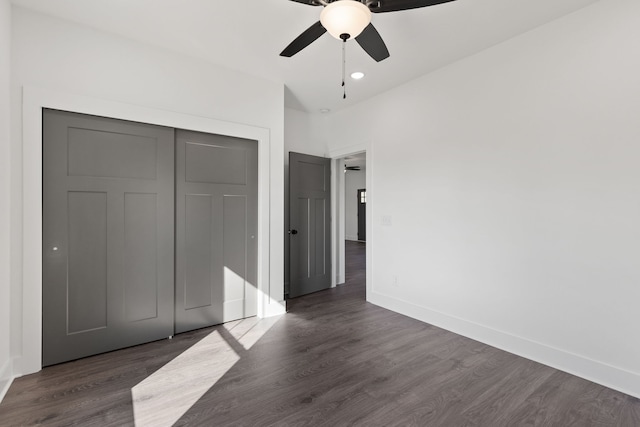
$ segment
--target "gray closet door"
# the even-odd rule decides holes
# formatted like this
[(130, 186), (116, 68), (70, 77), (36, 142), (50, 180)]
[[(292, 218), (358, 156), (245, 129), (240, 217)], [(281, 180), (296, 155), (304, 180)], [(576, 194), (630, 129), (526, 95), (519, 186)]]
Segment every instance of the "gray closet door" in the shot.
[(204, 327), (257, 314), (257, 263), (258, 149), (257, 141), (180, 130), (176, 130), (176, 333)]
[(43, 118), (43, 365), (49, 365), (163, 338), (173, 335), (174, 262), (174, 129), (44, 109)]
[(330, 175), (330, 159), (291, 152), (289, 158), (289, 211), (290, 226), (289, 230), (290, 242), (290, 286), (289, 297), (295, 297), (329, 288), (331, 284), (331, 250), (330, 237), (331, 227), (330, 202), (331, 198)]

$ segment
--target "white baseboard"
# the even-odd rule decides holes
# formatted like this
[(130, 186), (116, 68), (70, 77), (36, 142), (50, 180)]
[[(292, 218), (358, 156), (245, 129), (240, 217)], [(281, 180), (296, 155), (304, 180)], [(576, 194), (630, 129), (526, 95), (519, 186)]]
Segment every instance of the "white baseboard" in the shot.
[(12, 366), (12, 360), (7, 360), (0, 368), (0, 401), (1, 403), (8, 390), (14, 378)]
[(492, 346), (599, 384), (635, 397), (640, 398), (640, 374), (632, 372), (540, 343), (536, 342), (442, 313), (374, 291), (367, 296), (368, 301), (385, 308)]
[(269, 304), (264, 307), (263, 316), (261, 317), (268, 317), (277, 316), (281, 315), (286, 314), (286, 301), (277, 301), (271, 299)]

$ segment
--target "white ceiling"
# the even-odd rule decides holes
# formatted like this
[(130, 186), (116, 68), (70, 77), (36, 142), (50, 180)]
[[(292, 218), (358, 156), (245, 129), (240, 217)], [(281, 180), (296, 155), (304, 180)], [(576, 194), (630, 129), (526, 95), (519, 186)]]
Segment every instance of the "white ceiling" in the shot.
[(341, 42), (326, 34), (292, 58), (283, 58), (278, 55), (294, 38), (319, 19), (321, 9), (287, 0), (13, 0), (14, 4), (73, 21), (139, 41), (182, 53), (246, 73), (286, 84), (285, 106), (311, 112), (326, 108), (335, 111), (362, 101), (417, 77), (506, 40), (592, 3), (598, 0), (459, 0), (435, 6), (407, 11), (375, 14), (372, 21), (385, 41), (391, 57), (379, 63), (372, 61), (353, 40), (347, 43), (347, 71), (364, 71), (367, 77), (359, 81), (348, 81), (346, 101), (342, 99), (341, 78)]

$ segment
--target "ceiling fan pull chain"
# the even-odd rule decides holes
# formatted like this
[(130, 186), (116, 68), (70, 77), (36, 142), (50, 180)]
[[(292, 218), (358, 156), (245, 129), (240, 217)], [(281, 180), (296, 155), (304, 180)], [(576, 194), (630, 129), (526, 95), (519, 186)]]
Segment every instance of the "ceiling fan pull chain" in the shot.
[(342, 79), (343, 95), (343, 99), (346, 99), (346, 87), (345, 83), (346, 67), (346, 43), (347, 39), (345, 38), (343, 39), (342, 50)]

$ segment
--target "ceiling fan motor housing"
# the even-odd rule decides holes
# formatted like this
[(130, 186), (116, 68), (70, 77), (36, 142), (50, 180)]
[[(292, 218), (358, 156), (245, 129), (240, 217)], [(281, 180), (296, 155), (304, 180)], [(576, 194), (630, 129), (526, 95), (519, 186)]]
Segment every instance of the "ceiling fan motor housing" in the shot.
[(349, 0), (339, 0), (327, 4), (323, 9), (320, 16), (320, 21), (322, 25), (334, 38), (344, 40), (357, 37), (371, 22), (371, 12), (365, 4), (359, 1)]

